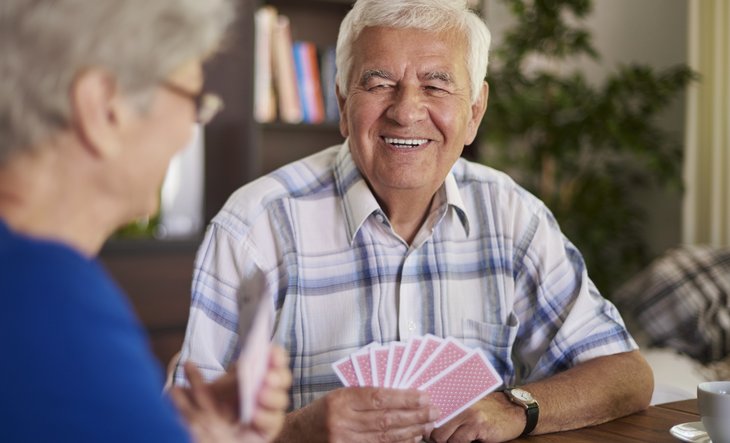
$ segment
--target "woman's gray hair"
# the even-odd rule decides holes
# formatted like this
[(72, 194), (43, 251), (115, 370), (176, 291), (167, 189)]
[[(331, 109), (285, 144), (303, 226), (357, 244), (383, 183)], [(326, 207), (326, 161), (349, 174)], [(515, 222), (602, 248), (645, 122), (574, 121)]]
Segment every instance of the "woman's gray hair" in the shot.
[(204, 57), (217, 47), (236, 14), (231, 0), (1, 0), (0, 5), (0, 125), (0, 165), (11, 153), (28, 149), (69, 125), (70, 113), (69, 91), (75, 78), (86, 69), (99, 66), (114, 75), (122, 91), (130, 96), (141, 109), (148, 102), (154, 85), (186, 62)]
[(463, 34), (467, 42), (467, 66), (470, 78), (471, 96), (472, 102), (476, 101), (487, 71), (488, 57), (491, 35), (484, 21), (467, 7), (467, 0), (358, 0), (341, 23), (336, 48), (337, 84), (342, 95), (347, 95), (349, 76), (353, 61), (352, 47), (362, 30), (367, 27), (387, 27), (403, 29), (410, 28), (434, 32), (453, 31)]

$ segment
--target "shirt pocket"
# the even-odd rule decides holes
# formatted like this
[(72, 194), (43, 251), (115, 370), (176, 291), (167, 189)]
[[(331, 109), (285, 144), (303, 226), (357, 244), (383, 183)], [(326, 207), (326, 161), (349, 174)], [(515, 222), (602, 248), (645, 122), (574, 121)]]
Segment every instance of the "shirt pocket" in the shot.
[(465, 345), (469, 347), (482, 349), (487, 357), (507, 386), (514, 384), (514, 366), (512, 358), (512, 351), (518, 328), (518, 323), (515, 315), (511, 314), (505, 323), (490, 323), (467, 318), (462, 319), (462, 338)]

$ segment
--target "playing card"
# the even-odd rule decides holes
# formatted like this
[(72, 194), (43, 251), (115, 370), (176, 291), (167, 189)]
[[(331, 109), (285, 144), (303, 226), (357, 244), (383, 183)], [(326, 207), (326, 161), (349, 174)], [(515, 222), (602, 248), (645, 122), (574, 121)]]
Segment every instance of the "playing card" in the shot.
[(447, 338), (431, 355), (423, 364), (421, 368), (416, 371), (404, 387), (416, 389), (427, 382), (434, 377), (468, 354), (469, 350), (452, 338)]
[(387, 361), (386, 378), (384, 387), (393, 387), (393, 383), (400, 361), (403, 356), (406, 346), (405, 344), (397, 342), (392, 342), (389, 347), (388, 362)]
[(391, 386), (396, 388), (400, 386), (400, 381), (406, 369), (414, 358), (415, 354), (423, 339), (422, 337), (413, 337), (407, 342), (405, 350), (403, 356), (399, 363), (398, 369), (395, 376)]
[(338, 377), (345, 387), (358, 386), (359, 382), (355, 369), (350, 356), (347, 356), (335, 362), (332, 366), (334, 370)]
[(370, 348), (370, 362), (373, 382), (373, 386), (378, 387), (384, 387), (388, 359), (389, 347), (385, 346), (374, 346)]
[[(267, 371), (271, 344), (270, 337), (272, 326), (270, 307), (260, 299), (253, 303), (247, 303), (247, 299), (243, 299), (241, 303), (244, 313), (239, 321), (240, 327), (240, 337), (243, 341), (242, 349), (238, 359), (237, 368), (237, 375), (239, 383), (240, 414), (241, 422), (250, 423), (256, 408), (256, 398)], [(251, 309), (255, 309), (252, 321), (249, 323)]]
[(352, 354), (351, 358), (358, 381), (358, 386), (373, 386), (373, 382), (369, 348), (365, 348)]
[(435, 377), (418, 388), (423, 391), (428, 392), (432, 405), (439, 409), (441, 413), (435, 424), (436, 429), (441, 426), (492, 391), (502, 384), (501, 379), (491, 364), (478, 349), (468, 354)]
[(411, 377), (418, 369), (422, 367), (424, 363), (436, 349), (440, 346), (443, 341), (444, 340), (428, 333), (421, 342), (419, 347), (405, 372), (402, 376), (399, 382), (399, 387), (404, 388), (408, 386)]

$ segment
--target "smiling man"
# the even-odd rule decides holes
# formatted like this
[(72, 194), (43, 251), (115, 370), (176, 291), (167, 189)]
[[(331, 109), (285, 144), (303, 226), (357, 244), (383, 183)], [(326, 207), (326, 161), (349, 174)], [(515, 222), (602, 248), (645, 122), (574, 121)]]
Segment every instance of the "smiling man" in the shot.
[[(438, 442), (505, 441), (523, 434), (552, 432), (603, 422), (647, 407), (652, 391), (652, 375), (613, 305), (602, 298), (590, 280), (579, 252), (562, 234), (548, 209), (504, 174), (460, 158), (464, 146), (472, 142), (487, 106), (488, 87), (485, 81), (489, 36), (485, 23), (461, 1), (427, 0), (358, 0), (342, 24), (337, 46), (338, 92), (344, 143), (289, 165), (239, 189), (212, 222), (197, 257), (190, 322), (181, 358), (197, 364), (210, 378), (222, 372), (237, 354), (236, 320), (252, 298), (268, 296), (276, 319), (272, 337), (289, 349), (294, 382), (291, 398), (295, 410), (288, 415), (281, 441), (410, 441), (423, 438)], [(437, 430), (431, 424), (439, 414), (420, 391), (377, 388), (341, 388), (330, 364), (371, 342), (386, 343), (428, 333), (451, 338), (484, 351), (508, 387), (519, 386), (538, 401), (527, 409), (516, 396), (501, 390), (488, 395)]]

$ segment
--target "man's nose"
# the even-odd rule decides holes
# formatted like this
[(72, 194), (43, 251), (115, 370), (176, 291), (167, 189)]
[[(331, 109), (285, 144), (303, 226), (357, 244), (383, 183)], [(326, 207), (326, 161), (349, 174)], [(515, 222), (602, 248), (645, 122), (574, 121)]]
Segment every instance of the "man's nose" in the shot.
[(422, 93), (418, 87), (407, 86), (399, 88), (393, 98), (393, 102), (390, 105), (387, 111), (387, 117), (395, 121), (399, 124), (405, 126), (418, 122), (426, 118), (427, 114), (427, 107)]

